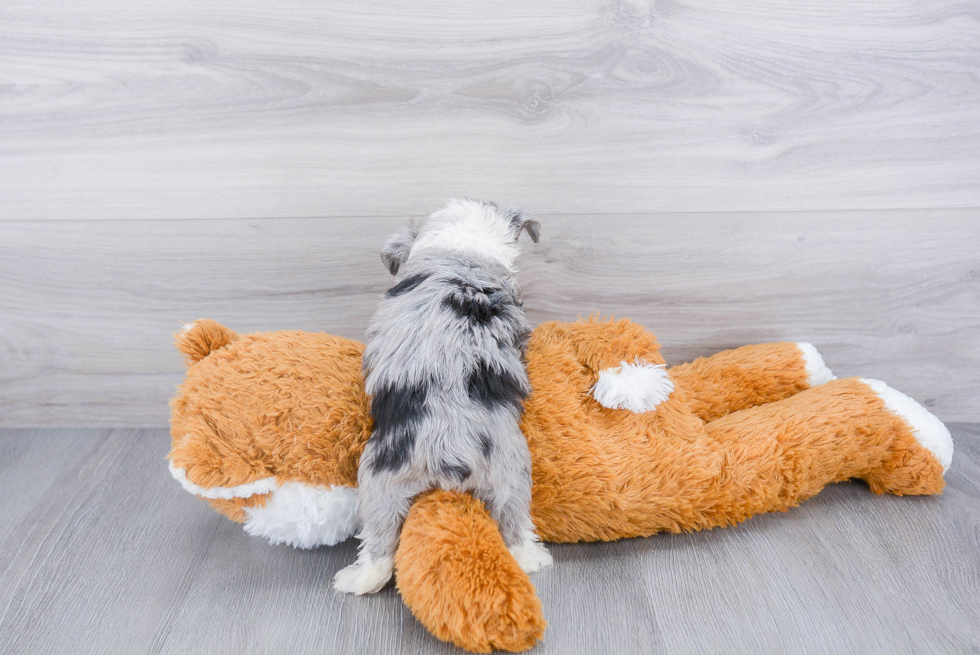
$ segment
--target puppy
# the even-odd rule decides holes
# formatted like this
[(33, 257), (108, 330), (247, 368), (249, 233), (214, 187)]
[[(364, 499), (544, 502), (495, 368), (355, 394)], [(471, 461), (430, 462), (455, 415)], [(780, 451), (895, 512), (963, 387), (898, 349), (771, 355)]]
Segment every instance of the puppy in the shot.
[(523, 569), (529, 573), (551, 564), (551, 556), (537, 539), (529, 510), (531, 495), (531, 457), (518, 423), (531, 388), (522, 358), (531, 331), (524, 314), (513, 262), (519, 254), (518, 237), (524, 230), (537, 243), (540, 225), (522, 210), (504, 210), (492, 203), (470, 200), (454, 200), (422, 221), (410, 223), (390, 238), (382, 252), (382, 260), (399, 282), (387, 291), (368, 332), (363, 367), (374, 427), (361, 457), (358, 475), (358, 510), (361, 526), (359, 560), (336, 574), (333, 587), (340, 591), (358, 594), (378, 592), (391, 577), (400, 529), (415, 496), (432, 488), (466, 491), (481, 499), (498, 525), (505, 542)]

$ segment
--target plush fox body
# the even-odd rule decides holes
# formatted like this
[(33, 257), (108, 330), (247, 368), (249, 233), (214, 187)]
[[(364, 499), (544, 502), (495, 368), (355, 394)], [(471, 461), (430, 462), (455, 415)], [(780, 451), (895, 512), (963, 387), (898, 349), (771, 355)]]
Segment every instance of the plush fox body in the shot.
[[(654, 335), (630, 321), (588, 321), (544, 324), (535, 329), (527, 346), (527, 371), (532, 388), (521, 423), (532, 459), (531, 517), (542, 540), (558, 542), (607, 540), (732, 525), (760, 512), (784, 510), (815, 494), (828, 483), (859, 477), (876, 493), (938, 494), (952, 456), (952, 440), (942, 423), (913, 400), (875, 380), (834, 379), (812, 346), (791, 342), (746, 346), (665, 370)], [(177, 336), (178, 347), (192, 364), (173, 404), (171, 470), (183, 485), (253, 533), (301, 547), (336, 543), (354, 532), (353, 506), (358, 462), (372, 428), (361, 368), (362, 345), (330, 335), (288, 332), (240, 336), (212, 321), (202, 320)], [(437, 636), (474, 651), (529, 649), (542, 635), (545, 624), (533, 587), (508, 551), (492, 519), (478, 500), (463, 492), (435, 491), (416, 499), (401, 532), (395, 564), (399, 590), (417, 617)], [(458, 552), (480, 552), (482, 556), (461, 561)]]

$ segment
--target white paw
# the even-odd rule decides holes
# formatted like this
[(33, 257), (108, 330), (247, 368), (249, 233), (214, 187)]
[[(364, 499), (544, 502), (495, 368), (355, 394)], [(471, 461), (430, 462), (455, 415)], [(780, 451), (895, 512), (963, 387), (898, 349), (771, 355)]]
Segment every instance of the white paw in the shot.
[(394, 567), (393, 558), (385, 557), (374, 560), (369, 556), (362, 554), (356, 563), (344, 568), (335, 575), (333, 581), (333, 588), (340, 592), (361, 595), (379, 592), (392, 577)]
[(900, 417), (907, 423), (918, 442), (933, 454), (942, 466), (945, 474), (951, 463), (953, 452), (953, 443), (948, 429), (938, 418), (910, 397), (890, 387), (882, 381), (870, 379), (860, 379), (866, 384), (881, 398), (887, 409)]
[(826, 365), (821, 355), (812, 344), (804, 342), (799, 342), (795, 344), (802, 353), (808, 378), (808, 383), (810, 387), (818, 386), (837, 379)]
[(620, 367), (610, 368), (600, 372), (596, 383), (592, 389), (592, 395), (602, 406), (613, 409), (626, 409), (635, 413), (640, 413), (652, 411), (669, 397), (675, 387), (664, 366), (644, 363), (638, 361), (633, 364), (622, 362)]
[(553, 560), (551, 555), (541, 542), (529, 540), (518, 546), (511, 547), (510, 551), (521, 568), (526, 573), (534, 573), (553, 564)]

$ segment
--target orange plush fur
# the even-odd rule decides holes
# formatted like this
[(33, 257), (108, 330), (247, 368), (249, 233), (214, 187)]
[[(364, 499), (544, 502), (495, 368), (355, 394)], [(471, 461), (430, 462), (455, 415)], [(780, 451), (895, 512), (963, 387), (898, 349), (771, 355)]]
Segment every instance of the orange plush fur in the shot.
[[(655, 411), (640, 414), (603, 407), (589, 395), (600, 371), (637, 359), (663, 365), (656, 338), (636, 323), (595, 319), (573, 323), (545, 323), (535, 330), (526, 353), (533, 394), (527, 401), (522, 425), (533, 459), (532, 515), (542, 539), (555, 542), (598, 541), (732, 525), (760, 512), (787, 510), (834, 481), (863, 478), (875, 493), (936, 494), (943, 490), (943, 467), (916, 439), (909, 426), (857, 378), (837, 380), (809, 389), (803, 354), (794, 343), (776, 343), (738, 348), (669, 369), (676, 389)], [(173, 407), (171, 463), (186, 470), (187, 479), (202, 487), (242, 485), (268, 476), (320, 486), (356, 484), (356, 465), (372, 425), (360, 370), (361, 344), (322, 334), (284, 332), (243, 336), (205, 319), (176, 338), (190, 365)], [(418, 498), (404, 524), (396, 562), (398, 588), (410, 609), (433, 634), (473, 651), (528, 649), (542, 636), (546, 624), (531, 582), (519, 569), (481, 503), (464, 494), (436, 490)], [(237, 522), (245, 519), (244, 507), (265, 503), (269, 494), (209, 502)]]
[[(273, 475), (281, 482), (297, 481), (315, 485), (356, 485), (357, 467), (363, 445), (370, 434), (371, 420), (360, 368), (363, 344), (329, 335), (291, 331), (240, 336), (211, 320), (200, 320), (189, 330), (177, 335), (177, 345), (191, 365), (179, 395), (171, 402), (172, 465), (186, 469), (189, 478), (202, 487), (231, 486)], [(241, 521), (239, 500), (232, 505), (220, 503), (218, 509)], [(219, 346), (205, 357), (201, 350), (209, 346)]]
[(468, 495), (439, 490), (422, 496), (411, 509), (400, 536), (400, 546), (396, 554), (397, 584), (405, 602), (435, 636), (475, 652), (488, 652), (493, 648), (512, 651), (527, 650), (542, 637), (546, 625), (539, 600), (530, 581), (506, 548), (503, 540), (481, 502)]

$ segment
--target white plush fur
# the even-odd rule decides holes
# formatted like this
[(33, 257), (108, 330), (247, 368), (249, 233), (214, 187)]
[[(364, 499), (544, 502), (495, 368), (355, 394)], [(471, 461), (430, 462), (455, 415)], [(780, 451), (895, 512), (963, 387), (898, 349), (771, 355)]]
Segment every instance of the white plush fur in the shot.
[(664, 366), (645, 363), (638, 361), (633, 364), (621, 361), (621, 366), (604, 370), (599, 373), (598, 380), (592, 390), (593, 397), (604, 407), (615, 409), (626, 409), (635, 413), (640, 413), (652, 411), (669, 397), (675, 387)]
[[(434, 228), (418, 237), (412, 247), (412, 254), (433, 248), (465, 253), (476, 253), (498, 261), (510, 270), (514, 270), (514, 263), (521, 250), (513, 239), (512, 228), (508, 221), (502, 220), (494, 208), (473, 200), (454, 200), (449, 201), (446, 207), (430, 216), (428, 222)], [(453, 217), (454, 220), (442, 221), (443, 217)]]
[(945, 473), (951, 464), (953, 452), (953, 443), (950, 433), (944, 424), (934, 415), (908, 396), (890, 387), (882, 381), (871, 379), (860, 379), (866, 384), (881, 398), (888, 409), (899, 416), (908, 424), (919, 443), (933, 454), (943, 467)]
[(510, 551), (521, 568), (526, 573), (534, 573), (553, 564), (553, 558), (544, 545), (537, 541), (529, 540), (522, 544), (511, 548)]
[(810, 387), (821, 385), (833, 380), (837, 379), (825, 364), (823, 358), (817, 350), (812, 344), (804, 342), (799, 342), (795, 344), (802, 353), (808, 377), (808, 383)]
[(350, 537), (356, 530), (357, 493), (355, 488), (343, 485), (332, 486), (328, 489), (295, 482), (287, 482), (274, 490), (264, 506), (245, 507), (247, 518), (242, 528), (251, 535), (266, 537), (273, 545), (282, 543), (299, 548), (308, 549), (323, 545), (332, 546)]
[(384, 557), (374, 560), (368, 555), (362, 551), (358, 561), (336, 573), (333, 580), (334, 589), (340, 592), (361, 595), (375, 593), (384, 587), (393, 575), (394, 563), (392, 557)]
[(328, 489), (295, 482), (288, 482), (280, 485), (275, 477), (264, 478), (245, 484), (229, 487), (202, 487), (189, 481), (185, 470), (170, 463), (169, 468), (172, 476), (189, 492), (202, 498), (227, 500), (271, 493), (264, 507), (245, 507), (247, 517), (243, 527), (248, 534), (265, 537), (273, 544), (284, 543), (294, 547), (307, 549), (323, 545), (334, 545), (350, 537), (356, 530), (357, 493), (355, 488), (343, 485), (332, 486)]
[(206, 499), (228, 499), (248, 497), (257, 494), (264, 494), (276, 489), (278, 485), (275, 477), (264, 478), (245, 484), (229, 487), (220, 486), (205, 488), (191, 482), (186, 478), (186, 469), (175, 467), (171, 462), (169, 468), (171, 474), (183, 487), (186, 491)]

